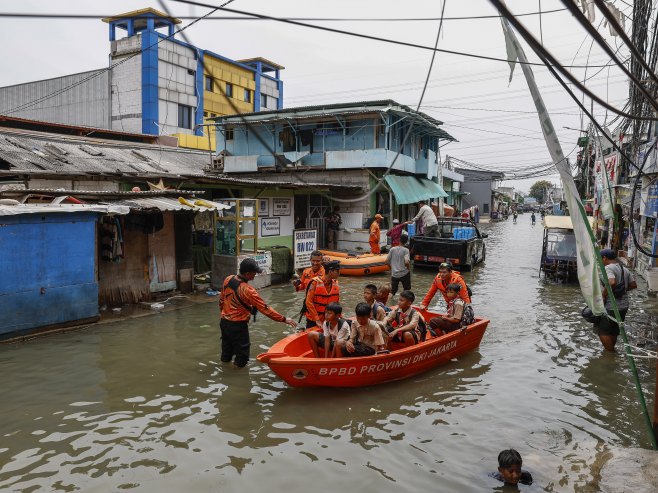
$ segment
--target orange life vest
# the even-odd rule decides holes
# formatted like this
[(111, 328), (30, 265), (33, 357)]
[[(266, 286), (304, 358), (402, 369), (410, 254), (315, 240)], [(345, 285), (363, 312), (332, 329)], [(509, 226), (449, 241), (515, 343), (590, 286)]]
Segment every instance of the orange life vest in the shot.
[(334, 280), (332, 280), (332, 286), (328, 292), (322, 278), (316, 277), (310, 282), (315, 282), (315, 289), (313, 299), (313, 303), (320, 318), (323, 322), (327, 304), (334, 302), (339, 304), (339, 288), (338, 283)]

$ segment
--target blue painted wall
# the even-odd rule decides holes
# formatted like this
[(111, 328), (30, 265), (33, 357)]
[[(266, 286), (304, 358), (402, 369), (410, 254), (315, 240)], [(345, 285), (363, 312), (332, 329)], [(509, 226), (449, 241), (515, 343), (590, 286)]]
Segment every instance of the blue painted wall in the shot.
[(96, 214), (92, 213), (35, 214), (0, 217), (0, 272), (0, 338), (26, 334), (40, 327), (69, 322), (98, 316), (98, 286), (96, 278)]
[(158, 34), (155, 30), (153, 17), (147, 20), (147, 29), (142, 32), (142, 129), (143, 134), (159, 135), (158, 120), (159, 116), (158, 97)]

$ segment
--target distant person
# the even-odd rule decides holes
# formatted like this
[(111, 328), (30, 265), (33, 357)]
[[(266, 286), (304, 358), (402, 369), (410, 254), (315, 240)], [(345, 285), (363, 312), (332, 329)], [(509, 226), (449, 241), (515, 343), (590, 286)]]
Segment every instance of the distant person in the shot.
[(376, 352), (385, 349), (385, 344), (384, 337), (380, 328), (379, 324), (370, 318), (371, 310), (370, 306), (366, 303), (358, 303), (355, 309), (356, 320), (352, 325), (350, 336), (347, 341), (337, 341), (336, 356), (370, 356), (376, 354)]
[(407, 247), (407, 236), (400, 237), (400, 245), (392, 247), (387, 256), (386, 263), (391, 267), (391, 293), (394, 297), (398, 291), (398, 287), (401, 282), (404, 290), (411, 290), (410, 253)]
[(528, 471), (522, 470), (522, 459), (519, 453), (513, 449), (508, 449), (500, 452), (498, 456), (498, 472), (490, 473), (489, 476), (502, 482), (506, 485), (513, 486), (517, 486), (518, 484), (531, 485), (533, 481), (531, 474)]
[(341, 318), (342, 312), (342, 306), (337, 303), (331, 303), (326, 307), (325, 314), (325, 319), (322, 325), (322, 332), (312, 331), (307, 333), (307, 337), (313, 353), (316, 358), (320, 357), (319, 348), (324, 349), (324, 358), (334, 357), (336, 348), (337, 342), (349, 340), (350, 332), (350, 322)]
[(513, 223), (516, 223), (517, 222), (518, 214), (516, 211), (514, 211), (513, 216)]
[(380, 224), (384, 217), (380, 214), (376, 214), (371, 224), (369, 232), (369, 243), (371, 250), (371, 254), (381, 254), (380, 243), (380, 239), (381, 231)]
[(316, 250), (311, 253), (310, 258), (311, 266), (303, 270), (301, 277), (293, 282), (294, 287), (297, 292), (306, 290), (309, 282), (316, 277), (323, 277), (325, 273), (323, 265), (323, 256), (322, 252)]
[(408, 224), (412, 224), (420, 220), (422, 224), (422, 231), (424, 236), (437, 236), (438, 230), (438, 221), (436, 216), (430, 206), (424, 201), (418, 201), (419, 209), (418, 213), (410, 220), (405, 223)]
[(456, 283), (460, 285), (459, 298), (463, 300), (466, 303), (470, 304), (471, 300), (466, 283), (462, 276), (458, 273), (453, 271), (452, 264), (446, 262), (439, 264), (439, 272), (433, 281), (431, 287), (419, 306), (421, 312), (427, 308), (437, 291), (441, 292), (447, 304), (450, 300), (446, 294), (448, 284)]
[(473, 310), (470, 304), (459, 298), (459, 293), (461, 289), (461, 285), (457, 283), (450, 283), (446, 289), (446, 295), (449, 300), (446, 315), (432, 318), (430, 321), (430, 326), (437, 334), (444, 333), (448, 333), (458, 329), (464, 328), (471, 324), (475, 321)]
[(531, 225), (533, 225), (534, 226), (536, 222), (536, 217), (534, 211), (533, 211), (531, 215)]
[(327, 226), (327, 244), (329, 249), (337, 250), (337, 233), (339, 230), (342, 223), (342, 219), (339, 212), (340, 210), (339, 206), (335, 205), (332, 212), (325, 217), (326, 222)]
[[(615, 253), (612, 249), (603, 249), (600, 252), (605, 269), (605, 274), (612, 289), (622, 321), (624, 321), (629, 308), (629, 302), (628, 291), (638, 288), (634, 274), (617, 261), (617, 257)], [(614, 352), (618, 336), (620, 332), (618, 323), (609, 317), (615, 318), (612, 302), (608, 296), (607, 289), (603, 289), (603, 297), (605, 301), (605, 308), (608, 316), (593, 317), (590, 310), (589, 315), (584, 312), (585, 318), (594, 323), (603, 346), (606, 351)]]
[(240, 263), (238, 275), (231, 275), (226, 277), (223, 283), (219, 298), (219, 305), (221, 313), (220, 325), (221, 335), (221, 361), (227, 363), (233, 361), (234, 366), (240, 368), (245, 367), (249, 359), (250, 343), (248, 324), (251, 317), (258, 311), (277, 322), (284, 322), (291, 326), (296, 327), (295, 321), (282, 315), (267, 305), (259, 295), (257, 290), (248, 284), (262, 270), (254, 259), (248, 257)]
[(340, 303), (340, 290), (337, 282), (340, 272), (340, 263), (337, 261), (330, 261), (323, 264), (324, 270), (324, 275), (313, 279), (308, 283), (304, 304), (302, 308), (302, 314), (305, 314), (307, 319), (306, 326), (307, 329), (316, 328), (321, 328), (324, 318), (326, 306), (333, 302)]
[(400, 244), (400, 239), (406, 232), (404, 228), (406, 227), (406, 223), (400, 224), (398, 219), (393, 219), (393, 228), (389, 229), (386, 235), (391, 238), (391, 246), (394, 247)]

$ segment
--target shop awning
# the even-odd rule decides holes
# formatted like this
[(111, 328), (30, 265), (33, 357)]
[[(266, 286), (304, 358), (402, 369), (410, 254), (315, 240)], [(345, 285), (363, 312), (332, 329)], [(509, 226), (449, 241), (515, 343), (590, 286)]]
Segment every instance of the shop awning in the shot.
[(385, 175), (385, 180), (392, 191), (398, 204), (409, 204), (424, 200), (432, 199), (440, 197), (447, 197), (448, 195), (439, 184), (424, 178), (420, 178), (413, 176)]

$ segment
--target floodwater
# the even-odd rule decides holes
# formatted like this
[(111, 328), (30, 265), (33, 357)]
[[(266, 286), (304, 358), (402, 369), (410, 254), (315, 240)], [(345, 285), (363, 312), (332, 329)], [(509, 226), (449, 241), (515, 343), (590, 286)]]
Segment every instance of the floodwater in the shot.
[[(0, 491), (60, 491), (113, 492), (133, 489), (142, 492), (184, 491), (207, 492), (274, 490), (290, 493), (317, 491), (418, 491), (463, 492), (501, 491), (500, 484), (486, 475), (497, 468), (497, 452), (510, 446), (519, 450), (536, 483), (523, 491), (599, 492), (599, 471), (614, 448), (650, 447), (629, 369), (623, 356), (602, 354), (597, 338), (579, 315), (582, 304), (577, 286), (548, 284), (538, 279), (542, 226), (532, 227), (527, 213), (515, 224), (509, 221), (483, 226), (489, 234), (486, 265), (464, 275), (473, 288), (475, 314), (492, 319), (479, 349), (453, 362), (412, 379), (376, 387), (357, 389), (292, 389), (280, 381), (264, 366), (254, 361), (243, 371), (219, 364), (218, 313), (214, 303), (0, 347), (0, 368), (3, 376), (0, 409)], [(289, 329), (262, 317), (252, 327), (252, 356), (267, 349)], [(301, 301), (288, 286), (264, 289), (261, 294), (280, 311), (292, 317)], [(341, 278), (343, 304), (353, 308), (362, 293), (364, 278)], [(416, 269), (413, 278), (413, 289), (422, 297), (435, 273)], [(628, 325), (646, 323), (640, 310), (649, 303), (636, 295)], [(647, 361), (638, 364), (645, 389), (653, 396), (653, 369)], [(387, 276), (372, 278), (381, 283)]]

